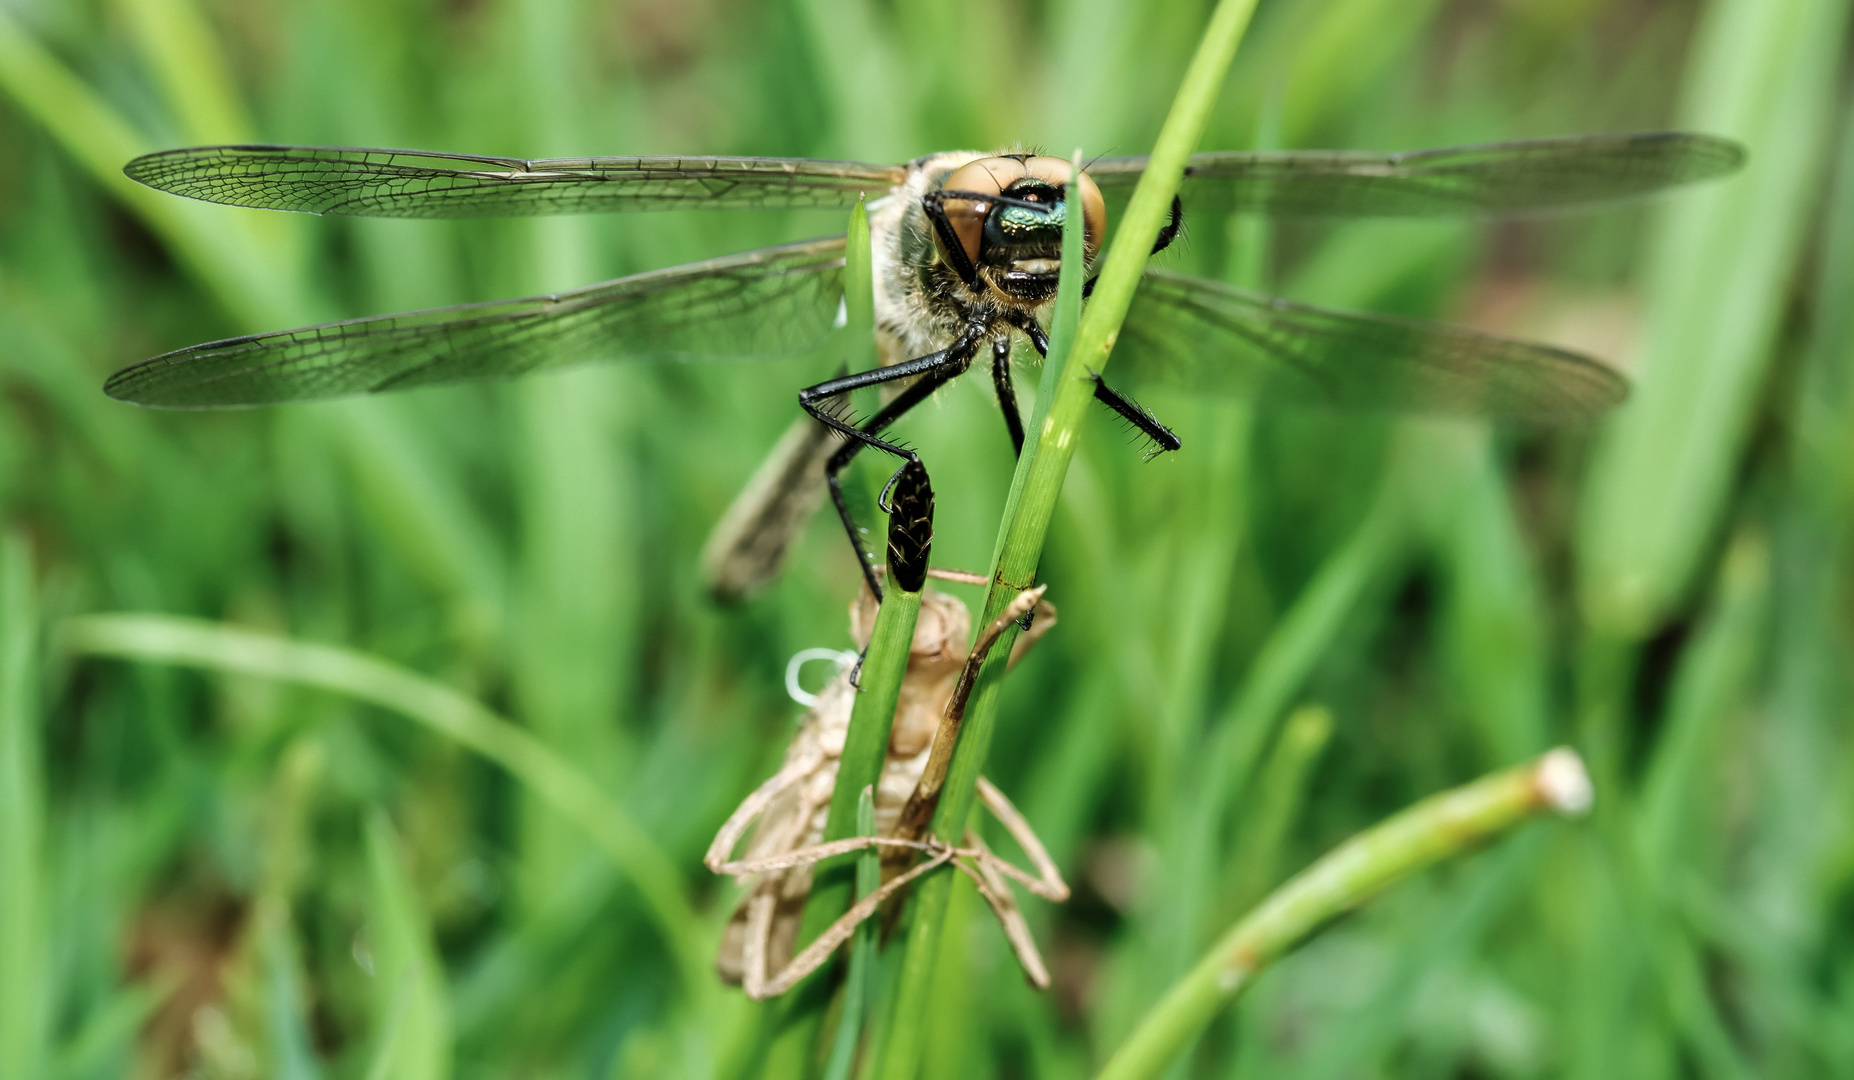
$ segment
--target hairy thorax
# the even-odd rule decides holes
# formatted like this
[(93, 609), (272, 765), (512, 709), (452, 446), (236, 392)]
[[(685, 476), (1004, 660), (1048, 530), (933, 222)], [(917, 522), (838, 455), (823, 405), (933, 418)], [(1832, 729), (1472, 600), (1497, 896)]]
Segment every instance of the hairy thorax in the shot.
[(986, 297), (974, 295), (939, 258), (930, 225), (920, 203), (923, 195), (938, 189), (947, 177), (964, 164), (987, 155), (977, 151), (950, 151), (927, 156), (910, 162), (906, 179), (871, 209), (872, 265), (875, 287), (875, 315), (882, 362), (885, 366), (945, 349), (976, 314), (990, 314), (993, 303)]

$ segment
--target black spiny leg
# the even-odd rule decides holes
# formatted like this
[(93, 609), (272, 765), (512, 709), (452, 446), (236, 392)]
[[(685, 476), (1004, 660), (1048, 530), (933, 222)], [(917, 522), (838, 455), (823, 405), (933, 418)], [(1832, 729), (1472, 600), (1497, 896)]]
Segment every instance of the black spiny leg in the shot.
[[(873, 594), (880, 600), (884, 592), (874, 573), (874, 560), (863, 543), (861, 534), (844, 496), (838, 475), (864, 446), (871, 446), (913, 463), (920, 459), (913, 451), (875, 435), (930, 395), (941, 385), (965, 371), (977, 346), (978, 332), (969, 330), (947, 350), (898, 364), (827, 381), (799, 391), (799, 403), (810, 415), (850, 439), (827, 461), (825, 471), (828, 491), (858, 558), (860, 568)], [(919, 379), (859, 426), (826, 406), (827, 400), (860, 388), (919, 375)]]
[(1095, 385), (1094, 397), (1112, 410), (1149, 441), (1150, 446), (1142, 456), (1143, 460), (1150, 460), (1164, 452), (1178, 450), (1182, 444), (1177, 435), (1164, 425), (1147, 409), (1123, 394), (1108, 387), (1097, 373), (1091, 371), (1090, 376)]
[[(1149, 460), (1161, 453), (1179, 449), (1182, 441), (1148, 410), (1127, 396), (1107, 386), (1098, 374), (1090, 370), (1090, 377), (1095, 386), (1094, 396), (1140, 432), (1152, 445), (1143, 458)], [(1047, 357), (1049, 345), (1048, 335), (1032, 317), (1018, 312), (1007, 316), (1012, 325), (1025, 332), (1040, 355)]]
[(1015, 454), (1020, 457), (1023, 449), (1025, 434), (1012, 381), (1010, 366), (1011, 345), (1008, 336), (995, 339), (992, 348), (993, 356), (992, 371), (994, 386), (999, 404), (1012, 440)]
[(1181, 230), (1183, 223), (1183, 212), (1181, 199), (1175, 195), (1171, 204), (1169, 223), (1162, 227), (1157, 236), (1150, 254), (1157, 254), (1171, 245)]
[(1050, 341), (1046, 332), (1033, 316), (1021, 311), (1012, 311), (1006, 315), (1007, 320), (1015, 327), (1025, 333), (1040, 356), (1047, 358)]
[[(1182, 229), (1183, 221), (1183, 212), (1181, 199), (1175, 195), (1172, 201), (1169, 222), (1160, 229), (1150, 254), (1156, 254), (1168, 248), (1174, 241)], [(1085, 283), (1083, 294), (1084, 299), (1092, 294), (1098, 275)]]

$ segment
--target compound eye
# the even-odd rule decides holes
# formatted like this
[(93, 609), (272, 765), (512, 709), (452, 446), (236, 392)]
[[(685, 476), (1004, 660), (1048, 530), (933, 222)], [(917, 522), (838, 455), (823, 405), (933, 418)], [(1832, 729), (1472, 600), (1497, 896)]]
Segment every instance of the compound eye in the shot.
[[(1017, 159), (993, 157), (976, 160), (954, 171), (940, 187), (944, 193), (958, 192), (981, 196), (1001, 194), (1005, 188), (1025, 175), (1024, 164)], [(985, 221), (997, 204), (971, 198), (950, 196), (942, 201), (942, 206), (968, 260), (975, 264), (979, 261)], [(943, 243), (936, 229), (935, 234), (936, 247), (943, 247)], [(942, 250), (941, 257), (946, 260), (948, 253)]]
[[(1086, 255), (1091, 259), (1097, 254), (1104, 239), (1106, 223), (1106, 212), (1103, 197), (1093, 179), (1083, 172), (1079, 183), (1083, 217), (1084, 236)], [(1061, 188), (1069, 182), (1072, 166), (1070, 161), (1054, 157), (1040, 156), (1030, 159), (1026, 164), (1026, 173)]]
[(1104, 200), (1095, 182), (1084, 172), (1080, 177), (1079, 185), (1084, 216), (1084, 231), (1086, 254), (1091, 260), (1103, 244), (1106, 222), (1106, 212)]

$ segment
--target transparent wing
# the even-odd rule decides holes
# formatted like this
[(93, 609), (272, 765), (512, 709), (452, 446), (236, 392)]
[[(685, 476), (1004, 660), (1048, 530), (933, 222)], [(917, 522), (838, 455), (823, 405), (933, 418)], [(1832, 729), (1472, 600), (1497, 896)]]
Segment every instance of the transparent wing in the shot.
[(761, 357), (802, 353), (822, 341), (833, 325), (842, 297), (843, 237), (770, 248), (611, 281), (559, 294), (373, 317), (224, 340), (171, 352), (117, 372), (104, 386), (110, 397), (152, 406), (188, 408), (260, 405), (511, 376), (591, 361), (680, 360)]
[(1331, 311), (1243, 291), (1223, 284), (1149, 269), (1131, 308), (1114, 353), (1114, 369), (1133, 383), (1157, 381), (1203, 390), (1357, 410), (1450, 413), (1552, 422), (1594, 415), (1618, 404), (1627, 394), (1627, 382), (1609, 367), (1581, 355), (1545, 346), (1509, 340), (1461, 328), (1385, 316)]
[(529, 160), (459, 154), (381, 149), (235, 145), (168, 150), (136, 158), (124, 170), (129, 177), (157, 189), (214, 203), (320, 214), (418, 218), (457, 218), (699, 208), (850, 208), (862, 194), (875, 199), (903, 178), (902, 167), (804, 159), (733, 157), (614, 157)]
[[(1418, 216), (1519, 213), (1618, 200), (1725, 175), (1741, 166), (1744, 149), (1730, 140), (1683, 132), (1587, 136), (1394, 153), (1331, 151), (1197, 154), (1191, 159), (1180, 192), (1187, 211), (1253, 211), (1292, 216)], [(1104, 192), (1129, 191), (1145, 168), (1146, 157), (1101, 158), (1086, 170)]]

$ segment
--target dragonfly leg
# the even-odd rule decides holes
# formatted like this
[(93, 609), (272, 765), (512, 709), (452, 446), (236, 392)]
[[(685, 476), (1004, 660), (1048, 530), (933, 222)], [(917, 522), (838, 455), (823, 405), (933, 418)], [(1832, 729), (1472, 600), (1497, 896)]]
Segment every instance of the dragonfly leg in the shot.
[(1024, 429), (1012, 381), (1010, 366), (1011, 343), (1008, 336), (993, 340), (993, 354), (992, 375), (997, 398), (1013, 443), (1014, 453), (1020, 458), (1024, 443)]
[(944, 203), (950, 192), (936, 191), (923, 195), (921, 201), (922, 208), (934, 229), (948, 264), (968, 287), (973, 287), (977, 279), (977, 270), (947, 214)]
[[(1182, 229), (1183, 221), (1183, 211), (1181, 199), (1177, 196), (1173, 197), (1168, 223), (1160, 229), (1150, 254), (1156, 254), (1168, 248), (1174, 241)], [(1098, 275), (1088, 279), (1084, 286), (1083, 293), (1084, 299), (1090, 296), (1098, 279)]]
[[(1091, 371), (1090, 376), (1096, 387), (1094, 396), (1140, 432), (1150, 441), (1151, 447), (1145, 456), (1148, 461), (1160, 453), (1179, 449), (1181, 445), (1179, 438), (1147, 409), (1123, 394), (1107, 386), (1097, 373)], [(1033, 318), (1027, 315), (1009, 316), (1013, 326), (1024, 331), (1040, 354), (1047, 358), (1049, 344), (1047, 334)]]
[(1157, 254), (1171, 245), (1181, 230), (1183, 223), (1183, 211), (1181, 199), (1175, 195), (1172, 201), (1169, 222), (1160, 229), (1150, 254)]
[(1091, 371), (1090, 376), (1095, 385), (1094, 396), (1147, 439), (1150, 445), (1142, 459), (1149, 460), (1164, 452), (1178, 450), (1182, 444), (1178, 436), (1156, 418), (1150, 411), (1127, 396), (1107, 386), (1098, 374)]
[(1014, 310), (1006, 314), (1006, 319), (1016, 328), (1025, 333), (1040, 356), (1047, 358), (1050, 343), (1046, 332), (1033, 316), (1025, 312)]
[[(971, 328), (944, 351), (893, 365), (830, 380), (799, 391), (800, 406), (821, 422), (848, 437), (848, 441), (831, 456), (825, 467), (827, 490), (857, 554), (860, 568), (873, 594), (879, 599), (884, 592), (874, 574), (874, 559), (863, 542), (861, 532), (843, 494), (839, 474), (864, 446), (874, 447), (908, 461), (919, 461), (917, 453), (876, 434), (932, 394), (936, 389), (968, 368), (983, 328)], [(865, 387), (919, 375), (919, 380), (859, 425), (827, 407), (828, 399)]]
[[(911, 461), (920, 460), (914, 452), (879, 439), (863, 442), (860, 435), (847, 442), (826, 462), (825, 473), (828, 493), (850, 540), (867, 583), (878, 601), (883, 597), (883, 590), (874, 573), (874, 559), (863, 541), (862, 533), (848, 504), (842, 488), (840, 473), (865, 445), (873, 445)], [(885, 406), (863, 425), (863, 432), (871, 433), (886, 426), (928, 397), (943, 384), (965, 370), (965, 363), (949, 366), (923, 377)]]

